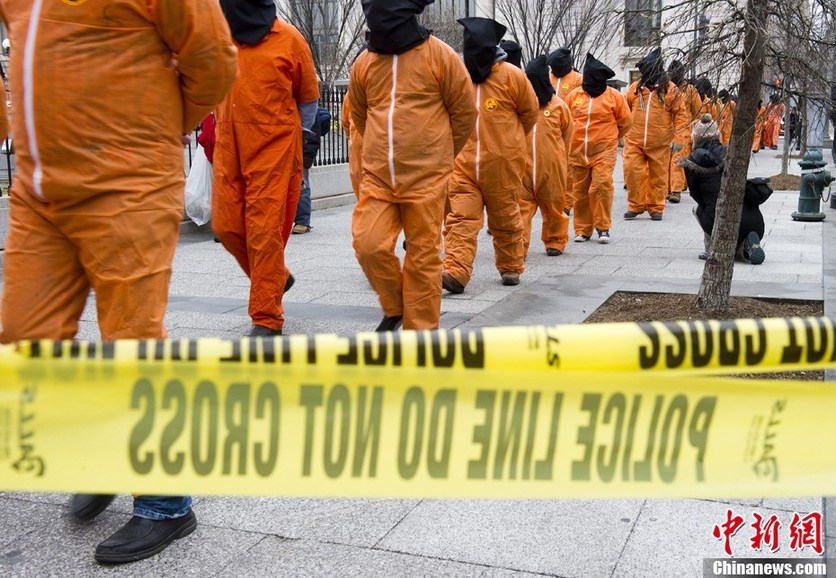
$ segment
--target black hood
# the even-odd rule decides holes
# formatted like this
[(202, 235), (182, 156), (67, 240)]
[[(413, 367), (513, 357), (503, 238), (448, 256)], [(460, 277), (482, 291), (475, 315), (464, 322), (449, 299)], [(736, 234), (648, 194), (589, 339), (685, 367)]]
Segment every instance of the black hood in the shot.
[(587, 53), (586, 61), (584, 65), (582, 86), (585, 92), (593, 97), (599, 96), (605, 92), (607, 87), (607, 80), (614, 77), (615, 73), (608, 67), (594, 57), (591, 53)]
[(683, 64), (677, 60), (673, 60), (668, 69), (668, 74), (670, 81), (674, 83), (678, 87), (682, 85), (685, 80), (685, 68)]
[(713, 93), (713, 88), (710, 82), (706, 77), (700, 77), (696, 79), (694, 84), (701, 98), (705, 99), (706, 97), (710, 97)]
[(512, 40), (502, 40), (499, 45), (507, 55), (507, 62), (513, 64), (519, 68), (521, 68), (521, 46), (516, 42)]
[(664, 68), (664, 63), (661, 57), (661, 48), (655, 48), (648, 53), (642, 60), (637, 63), (637, 67), (641, 73), (641, 77), (640, 86), (646, 86), (650, 87), (657, 86), (662, 79)]
[(567, 75), (573, 68), (573, 60), (571, 52), (569, 48), (561, 47), (548, 55), (547, 62), (554, 76), (558, 78), (561, 78)]
[(418, 23), (417, 15), (422, 13), (425, 7), (432, 4), (435, 0), (362, 0), (362, 5), (369, 31), (367, 42), (369, 51), (385, 54), (401, 54), (426, 41), (430, 34), (428, 30)]
[(496, 59), (498, 45), (506, 31), (506, 27), (491, 19), (478, 17), (459, 18), (458, 23), (464, 27), (463, 38), (463, 44), (464, 62), (474, 84), (480, 84), (486, 80)]
[(729, 102), (730, 98), (730, 94), (727, 89), (723, 89), (718, 92), (717, 96), (724, 104)]
[(252, 45), (260, 43), (271, 29), (276, 18), (276, 6), (273, 0), (220, 0), (222, 10), (230, 27), (231, 34), (235, 40), (242, 44)]
[(525, 68), (525, 72), (537, 96), (539, 105), (541, 107), (549, 102), (555, 93), (555, 90), (550, 81), (549, 76), (549, 68), (547, 64), (547, 58), (544, 54), (530, 61)]

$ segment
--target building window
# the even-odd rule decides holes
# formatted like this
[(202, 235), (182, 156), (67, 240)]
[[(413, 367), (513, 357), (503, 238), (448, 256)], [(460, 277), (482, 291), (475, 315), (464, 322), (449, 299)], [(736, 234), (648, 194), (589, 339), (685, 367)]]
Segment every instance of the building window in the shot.
[(649, 47), (659, 43), (661, 27), (661, 0), (625, 0), (624, 31), (624, 45), (630, 47)]

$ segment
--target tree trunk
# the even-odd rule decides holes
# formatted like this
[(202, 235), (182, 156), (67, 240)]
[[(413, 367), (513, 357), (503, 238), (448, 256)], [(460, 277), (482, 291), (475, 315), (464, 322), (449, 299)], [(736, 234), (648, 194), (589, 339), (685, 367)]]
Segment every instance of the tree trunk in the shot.
[(743, 198), (751, 153), (752, 135), (764, 69), (765, 51), (765, 36), (768, 0), (747, 0), (744, 40), (744, 56), (738, 102), (722, 180), (721, 191), (716, 210), (714, 226), (696, 303), (696, 307), (712, 312), (726, 311), (730, 294), (739, 225), (741, 219)]

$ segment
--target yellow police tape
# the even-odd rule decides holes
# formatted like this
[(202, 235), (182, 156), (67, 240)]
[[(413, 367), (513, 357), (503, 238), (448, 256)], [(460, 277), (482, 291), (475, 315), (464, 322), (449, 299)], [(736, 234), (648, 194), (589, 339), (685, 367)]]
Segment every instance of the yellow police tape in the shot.
[(787, 319), (475, 329), (462, 331), (302, 336), (263, 340), (124, 341), (100, 344), (40, 341), (0, 349), (0, 490), (109, 493), (409, 497), (584, 497), (677, 496), (708, 497), (820, 495), (836, 490), (836, 452), (828, 450), (836, 436), (836, 391), (829, 383), (731, 379), (710, 374), (836, 367), (836, 332), (830, 319)]

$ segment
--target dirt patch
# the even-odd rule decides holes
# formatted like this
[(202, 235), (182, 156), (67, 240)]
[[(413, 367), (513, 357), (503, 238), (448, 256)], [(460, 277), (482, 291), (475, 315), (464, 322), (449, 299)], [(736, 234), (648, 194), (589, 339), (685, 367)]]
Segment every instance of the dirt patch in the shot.
[[(639, 293), (619, 291), (615, 293), (585, 319), (582, 323), (637, 322), (690, 320), (783, 317), (802, 316), (823, 316), (823, 304), (819, 301), (784, 300), (762, 299), (730, 296), (727, 312), (720, 315), (708, 315), (695, 307), (696, 296), (691, 294), (661, 293)], [(824, 371), (793, 371), (773, 374), (746, 374), (741, 377), (766, 377), (778, 379), (813, 380), (824, 381)]]
[(800, 190), (800, 176), (791, 174), (785, 175), (778, 174), (770, 177), (770, 185), (773, 190), (778, 191), (795, 191)]

